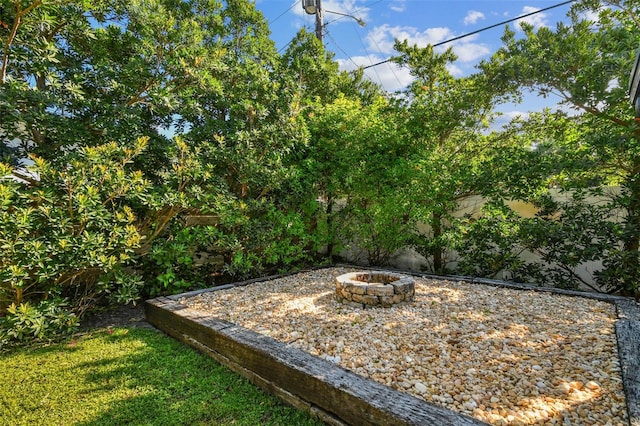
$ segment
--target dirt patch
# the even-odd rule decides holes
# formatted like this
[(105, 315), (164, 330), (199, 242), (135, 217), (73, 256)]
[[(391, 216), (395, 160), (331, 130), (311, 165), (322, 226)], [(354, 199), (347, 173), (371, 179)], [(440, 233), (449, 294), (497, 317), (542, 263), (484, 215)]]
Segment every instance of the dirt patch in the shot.
[(89, 314), (81, 320), (80, 327), (81, 331), (104, 328), (115, 327), (137, 327), (154, 329), (154, 327), (147, 322), (145, 316), (142, 301), (134, 305), (119, 306), (93, 312)]

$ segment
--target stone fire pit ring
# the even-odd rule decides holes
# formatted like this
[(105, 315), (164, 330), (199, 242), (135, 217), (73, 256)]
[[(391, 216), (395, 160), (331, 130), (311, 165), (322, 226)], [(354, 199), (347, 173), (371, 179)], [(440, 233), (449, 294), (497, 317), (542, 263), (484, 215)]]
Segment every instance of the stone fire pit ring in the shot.
[(399, 303), (413, 301), (415, 293), (415, 284), (414, 279), (409, 276), (383, 271), (362, 271), (343, 274), (335, 278), (337, 300), (341, 302), (364, 308), (378, 306), (389, 307)]

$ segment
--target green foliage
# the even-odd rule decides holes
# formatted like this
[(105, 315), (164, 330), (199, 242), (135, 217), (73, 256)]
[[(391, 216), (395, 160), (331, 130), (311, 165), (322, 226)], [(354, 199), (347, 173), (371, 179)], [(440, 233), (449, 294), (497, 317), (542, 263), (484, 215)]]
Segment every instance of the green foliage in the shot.
[[(523, 26), (525, 37), (517, 37), (513, 31), (507, 30), (503, 38), (504, 46), (482, 68), (491, 84), (507, 93), (519, 95), (521, 88), (533, 89), (542, 96), (559, 95), (562, 103), (580, 112), (575, 119), (558, 121), (559, 128), (569, 121), (575, 126), (572, 138), (552, 138), (542, 145), (547, 163), (555, 166), (547, 171), (547, 179), (562, 189), (587, 188), (591, 191), (601, 185), (620, 185), (623, 192), (611, 198), (606, 216), (612, 218), (621, 215), (624, 219), (615, 225), (616, 241), (609, 241), (611, 245), (600, 253), (600, 260), (610, 272), (600, 274), (604, 287), (612, 291), (617, 288), (626, 294), (640, 297), (637, 280), (632, 278), (640, 268), (640, 146), (640, 133), (626, 91), (638, 44), (638, 22), (634, 18), (639, 12), (637, 2), (594, 1), (582, 1), (574, 4), (569, 14), (570, 24), (558, 24), (555, 29), (543, 27), (537, 30), (528, 24)], [(558, 262), (571, 264), (575, 255), (572, 248), (547, 241), (552, 246)], [(568, 211), (561, 218), (570, 230), (582, 217), (582, 209)], [(596, 232), (593, 237), (598, 242), (602, 238), (591, 225), (584, 223), (577, 227), (589, 232)], [(554, 277), (561, 281), (566, 278), (566, 271)], [(580, 257), (591, 258), (590, 254), (581, 249)], [(597, 22), (591, 21), (593, 16), (597, 16)], [(578, 214), (573, 219), (569, 214)]]
[[(455, 247), (461, 258), (457, 270), (464, 274), (494, 278), (498, 274), (508, 279), (570, 289), (589, 288), (596, 291), (617, 292), (633, 291), (635, 284), (633, 272), (626, 269), (623, 257), (625, 252), (620, 245), (622, 227), (611, 214), (611, 204), (603, 193), (598, 200), (592, 191), (574, 191), (569, 194), (559, 194), (552, 198), (548, 193), (533, 200), (538, 211), (534, 217), (521, 217), (501, 202), (490, 202), (483, 207), (483, 214), (477, 219), (468, 218), (462, 228), (463, 237)], [(579, 268), (586, 268), (586, 272), (579, 273)], [(525, 260), (527, 252), (530, 260)]]
[[(366, 104), (358, 100), (340, 96), (329, 104), (316, 104), (309, 114), (309, 128), (311, 136), (307, 157), (303, 160), (304, 174), (313, 183), (313, 187), (325, 204), (324, 218), (328, 240), (328, 258), (337, 253), (337, 249), (341, 244), (363, 251), (370, 262), (378, 265), (386, 263), (392, 255), (405, 245), (412, 225), (411, 208), (406, 196), (409, 173), (405, 157), (409, 154), (408, 141), (400, 136), (396, 122), (392, 120), (393, 109), (386, 99), (379, 97)], [(405, 218), (398, 220), (398, 216)]]
[(398, 100), (398, 111), (395, 117), (401, 128), (399, 136), (405, 140), (409, 160), (406, 168), (411, 171), (406, 184), (406, 197), (415, 203), (411, 213), (414, 219), (429, 226), (425, 229), (413, 228), (410, 245), (427, 259), (427, 267), (437, 273), (447, 272), (449, 261), (447, 257), (451, 246), (451, 240), (456, 238), (453, 214), (466, 199), (482, 193), (494, 184), (489, 171), (495, 168), (490, 155), (499, 149), (499, 145), (484, 134), (492, 117), (492, 100), (494, 93), (481, 74), (460, 78), (453, 77), (446, 67), (456, 59), (451, 49), (437, 54), (432, 47), (421, 48), (410, 46), (405, 42), (395, 44), (399, 54), (394, 60), (409, 67), (416, 79), (407, 90), (409, 96)]
[[(120, 304), (136, 299), (144, 278), (146, 295), (167, 294), (212, 284), (213, 278), (225, 270), (238, 276), (285, 268), (312, 258), (319, 245), (318, 204), (298, 163), (309, 138), (299, 99), (309, 99), (295, 82), (295, 73), (283, 68), (265, 20), (250, 1), (155, 1), (37, 2), (10, 1), (2, 15), (13, 31), (3, 32), (2, 73), (0, 96), (0, 156), (15, 168), (3, 167), (0, 177), (0, 245), (0, 316), (11, 303), (36, 303), (55, 296), (68, 297), (71, 310), (80, 315), (103, 296)], [(220, 229), (184, 228), (181, 217), (185, 213), (220, 215)], [(327, 60), (325, 76), (334, 79), (338, 64)], [(173, 143), (166, 135), (168, 128), (178, 134)], [(29, 173), (19, 166), (36, 162)], [(345, 72), (340, 84), (350, 86)], [(136, 137), (145, 142), (128, 146)], [(200, 256), (216, 261), (202, 263)], [(23, 184), (8, 175), (26, 180)]]
[(138, 263), (146, 281), (144, 294), (151, 296), (180, 293), (192, 289), (209, 287), (219, 284), (221, 280), (242, 279), (279, 271), (285, 271), (315, 261), (318, 252), (325, 242), (323, 231), (316, 226), (319, 203), (310, 203), (307, 207), (301, 206), (296, 210), (289, 210), (269, 200), (240, 201), (231, 198), (219, 199), (214, 212), (221, 222), (215, 226), (202, 226), (184, 227), (183, 220), (176, 220), (166, 232), (166, 238), (158, 238), (153, 244), (147, 255)]
[(394, 255), (409, 245), (411, 234), (415, 224), (409, 214), (410, 204), (391, 193), (383, 194), (377, 199), (369, 199), (357, 201), (352, 200), (340, 213), (338, 221), (338, 236), (347, 242), (346, 247), (353, 250), (356, 256), (362, 253), (365, 257), (368, 264), (373, 265), (387, 265)]
[(640, 299), (639, 292), (640, 285), (638, 281), (640, 274), (638, 254), (631, 251), (619, 248), (619, 246), (609, 246), (605, 252), (603, 258), (603, 268), (595, 273), (597, 282), (600, 288), (613, 292), (619, 292), (624, 295), (633, 296), (637, 299)]
[[(640, 131), (624, 93), (637, 44), (636, 2), (604, 2), (618, 7), (599, 8), (601, 2), (581, 1), (572, 6), (571, 23), (537, 30), (525, 24), (523, 38), (507, 30), (503, 47), (475, 74), (456, 79), (448, 70), (455, 53), (397, 43), (395, 62), (408, 67), (415, 80), (400, 96), (381, 95), (379, 88), (363, 79), (363, 72), (344, 73), (314, 36), (302, 29), (279, 57), (265, 20), (250, 0), (27, 2), (15, 0), (3, 10), (3, 49), (0, 55), (0, 158), (4, 164), (0, 170), (0, 316), (13, 304), (26, 312), (46, 312), (45, 301), (66, 300), (64, 308), (80, 315), (102, 297), (121, 304), (143, 295), (169, 294), (316, 262), (323, 251), (331, 261), (345, 247), (364, 254), (370, 264), (386, 264), (403, 248), (412, 248), (426, 257), (430, 271), (449, 272), (452, 252), (460, 253), (459, 272), (532, 281), (572, 288), (588, 284), (575, 270), (591, 263), (597, 289), (638, 295), (640, 265)], [(513, 122), (500, 133), (489, 133), (495, 102), (518, 98), (525, 86), (545, 96), (554, 93), (583, 114), (575, 116), (547, 111)], [(491, 200), (479, 218), (457, 218), (455, 212), (474, 196)], [(535, 218), (517, 218), (503, 200), (537, 203), (540, 210)], [(218, 215), (219, 226), (184, 227), (184, 214)], [(584, 201), (609, 184), (622, 188), (597, 206)], [(571, 199), (550, 202), (549, 188), (575, 194)], [(540, 261), (522, 262), (523, 251), (534, 253)], [(599, 14), (597, 24), (586, 20), (586, 10)]]
[[(606, 258), (608, 252), (618, 245), (617, 225), (612, 221), (610, 205), (605, 202), (599, 204), (585, 201), (585, 193), (573, 192), (569, 200), (559, 202), (548, 199), (542, 204), (538, 204), (541, 208), (535, 218), (525, 223), (522, 235), (526, 248), (541, 258), (537, 280), (544, 279), (544, 283), (563, 288), (576, 288), (580, 286), (593, 287), (575, 271), (580, 266)], [(620, 291), (620, 289), (602, 285), (596, 280), (596, 290)]]
[(507, 206), (500, 202), (494, 202), (483, 205), (481, 217), (475, 218), (467, 216), (459, 223), (461, 237), (454, 247), (460, 257), (457, 267), (457, 272), (465, 275), (482, 277), (495, 278), (499, 273), (504, 278), (519, 281), (523, 279), (517, 275), (525, 262), (519, 257), (524, 250), (520, 235), (520, 226), (523, 220)]
[(18, 426), (67, 424), (120, 425), (128, 424), (181, 425), (321, 425), (308, 414), (285, 405), (275, 397), (264, 392), (242, 377), (208, 357), (157, 331), (138, 328), (117, 328), (90, 332), (79, 338), (42, 347), (14, 349), (1, 355), (5, 382), (17, 385), (0, 387), (0, 416), (4, 423)]
[(129, 203), (144, 203), (149, 187), (141, 172), (129, 170), (129, 163), (146, 148), (146, 140), (140, 138), (133, 148), (120, 148), (114, 143), (92, 148), (84, 148), (68, 155), (67, 165), (61, 169), (42, 159), (34, 158), (35, 163), (29, 175), (34, 182), (30, 185), (14, 179), (11, 168), (4, 165), (0, 172), (4, 177), (0, 183), (0, 304), (3, 310), (11, 303), (19, 305), (29, 301), (36, 304), (41, 300), (60, 295), (72, 299), (71, 309), (80, 315), (102, 295), (111, 293), (119, 302), (128, 302), (137, 299), (138, 280), (123, 273), (121, 268), (131, 262), (143, 239), (136, 226), (136, 216)]
[(314, 260), (324, 240), (319, 228), (311, 229), (317, 212), (318, 204), (313, 202), (308, 208), (296, 211), (283, 209), (276, 204), (265, 200), (246, 203), (241, 201), (233, 204), (237, 213), (233, 215), (221, 215), (222, 222), (218, 228), (224, 237), (220, 239), (220, 246), (225, 259), (224, 271), (234, 277), (245, 278), (276, 271), (289, 270), (299, 265), (304, 265)]
[(0, 348), (18, 344), (29, 343), (35, 341), (44, 341), (73, 332), (78, 327), (78, 317), (69, 311), (69, 304), (67, 300), (56, 298), (48, 300), (42, 300), (36, 305), (32, 305), (28, 302), (18, 304), (12, 303), (6, 310), (5, 316), (0, 317)]
[(212, 278), (221, 269), (221, 265), (216, 263), (216, 248), (220, 244), (222, 236), (219, 230), (213, 226), (184, 227), (182, 223), (177, 222), (168, 230), (170, 237), (166, 239), (160, 239), (155, 242), (147, 256), (141, 260), (140, 268), (144, 271), (146, 285), (144, 291), (145, 295), (154, 296), (180, 293), (190, 289), (203, 288), (214, 285)]

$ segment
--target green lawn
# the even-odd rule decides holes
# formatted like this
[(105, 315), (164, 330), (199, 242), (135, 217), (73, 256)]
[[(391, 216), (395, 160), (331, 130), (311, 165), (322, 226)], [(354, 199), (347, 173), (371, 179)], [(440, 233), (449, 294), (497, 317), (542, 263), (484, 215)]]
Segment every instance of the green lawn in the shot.
[(39, 348), (22, 348), (0, 355), (0, 369), (3, 375), (0, 390), (0, 424), (15, 425), (252, 425), (320, 425), (321, 423), (304, 413), (284, 405), (276, 398), (263, 392), (238, 375), (206, 356), (155, 331), (137, 328), (119, 328), (112, 330), (101, 330), (67, 342)]

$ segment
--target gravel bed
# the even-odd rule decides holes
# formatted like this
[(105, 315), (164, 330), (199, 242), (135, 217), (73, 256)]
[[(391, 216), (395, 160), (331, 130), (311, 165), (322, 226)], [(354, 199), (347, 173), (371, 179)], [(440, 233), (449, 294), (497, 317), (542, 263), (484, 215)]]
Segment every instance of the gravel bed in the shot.
[(628, 421), (614, 329), (615, 307), (609, 303), (580, 298), (449, 281), (416, 278), (415, 302), (386, 308), (382, 307), (363, 309), (340, 303), (335, 298), (335, 277), (355, 269), (333, 268), (299, 274), (226, 290), (209, 292), (180, 301), (192, 308), (204, 311), (335, 363), (356, 373), (441, 406), (463, 413), (492, 424), (627, 425)]

